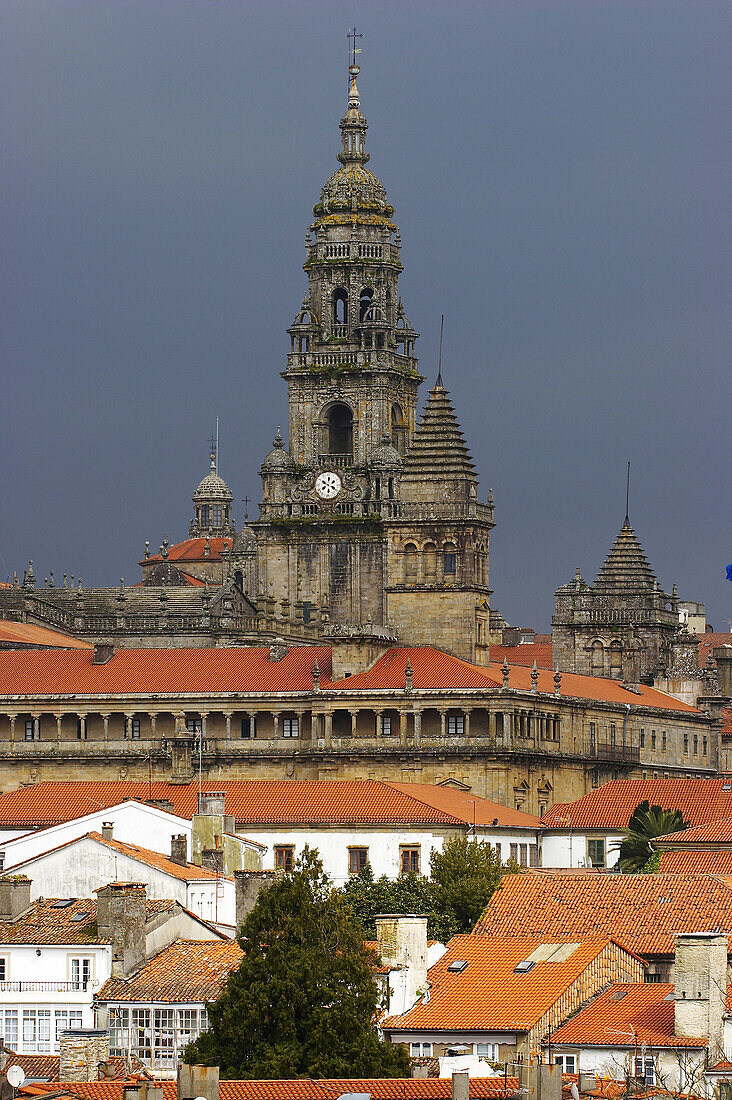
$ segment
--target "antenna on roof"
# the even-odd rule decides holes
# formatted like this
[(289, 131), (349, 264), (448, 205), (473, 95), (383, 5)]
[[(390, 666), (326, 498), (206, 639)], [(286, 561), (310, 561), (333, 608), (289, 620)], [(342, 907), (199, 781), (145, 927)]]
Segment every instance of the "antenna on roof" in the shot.
[(444, 315), (443, 313), (441, 316), (440, 339), (439, 343), (438, 374), (436, 384), (437, 387), (443, 387), (441, 372), (442, 349), (443, 343)]
[(629, 492), (630, 472), (631, 464), (628, 460), (627, 467), (626, 492), (626, 511), (624, 525), (629, 527)]

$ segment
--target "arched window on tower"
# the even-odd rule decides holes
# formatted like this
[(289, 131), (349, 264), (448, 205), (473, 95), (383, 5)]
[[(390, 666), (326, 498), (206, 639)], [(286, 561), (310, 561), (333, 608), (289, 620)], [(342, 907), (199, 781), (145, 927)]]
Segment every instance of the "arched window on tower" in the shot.
[(445, 577), (451, 577), (456, 575), (457, 571), (457, 549), (454, 544), (449, 542), (444, 544), (443, 549), (443, 573)]
[(329, 455), (353, 455), (353, 419), (351, 410), (345, 404), (336, 404), (331, 409), (328, 416)]
[(199, 526), (206, 529), (210, 524), (210, 507), (207, 503), (200, 506), (200, 515)]
[(404, 549), (404, 583), (409, 585), (417, 583), (418, 571), (418, 551), (415, 544), (409, 542)]
[(591, 652), (591, 674), (597, 676), (602, 676), (604, 671), (604, 647), (602, 641), (598, 639), (593, 642)]
[(359, 319), (362, 323), (367, 319), (367, 315), (372, 306), (373, 296), (373, 289), (368, 287), (361, 290), (359, 302)]
[(407, 437), (406, 426), (403, 411), (400, 405), (396, 403), (392, 406), (391, 415), (391, 438), (392, 446), (402, 455), (406, 454), (406, 445)]
[(333, 324), (336, 331), (346, 328), (348, 324), (348, 296), (347, 291), (343, 288), (337, 288), (333, 293)]

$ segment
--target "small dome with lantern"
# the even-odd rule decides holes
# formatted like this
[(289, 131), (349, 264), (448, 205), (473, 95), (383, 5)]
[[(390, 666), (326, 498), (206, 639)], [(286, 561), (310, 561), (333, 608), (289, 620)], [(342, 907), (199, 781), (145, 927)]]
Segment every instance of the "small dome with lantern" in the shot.
[(286, 472), (292, 470), (293, 462), (288, 452), (284, 447), (284, 441), (278, 424), (277, 432), (273, 444), (273, 448), (267, 455), (262, 464), (262, 472)]
[(191, 534), (202, 537), (208, 534), (221, 535), (228, 533), (231, 526), (231, 506), (233, 499), (233, 494), (226, 483), (217, 472), (216, 463), (216, 454), (212, 453), (209, 473), (203, 478), (193, 495), (194, 519), (191, 529)]

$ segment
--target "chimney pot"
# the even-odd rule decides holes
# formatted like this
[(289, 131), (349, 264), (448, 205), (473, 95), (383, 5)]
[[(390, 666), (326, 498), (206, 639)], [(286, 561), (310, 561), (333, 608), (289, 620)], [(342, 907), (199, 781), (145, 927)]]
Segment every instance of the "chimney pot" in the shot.
[(31, 907), (30, 893), (31, 889), (31, 880), (23, 876), (14, 876), (0, 879), (0, 921), (7, 922), (13, 922)]
[(113, 840), (113, 822), (102, 822), (102, 836), (104, 840), (109, 841)]
[(188, 866), (188, 843), (186, 833), (171, 836), (171, 861), (179, 865), (184, 866)]
[(92, 663), (96, 665), (101, 665), (109, 663), (114, 654), (114, 644), (110, 641), (96, 641), (94, 644), (94, 650)]

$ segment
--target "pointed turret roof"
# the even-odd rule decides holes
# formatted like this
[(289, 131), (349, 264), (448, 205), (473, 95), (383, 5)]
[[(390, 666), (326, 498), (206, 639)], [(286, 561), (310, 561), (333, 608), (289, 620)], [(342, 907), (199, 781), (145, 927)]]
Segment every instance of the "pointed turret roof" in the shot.
[(442, 385), (436, 385), (430, 392), (422, 420), (414, 435), (408, 452), (405, 458), (401, 480), (402, 485), (411, 481), (436, 478), (457, 478), (475, 481), (476, 471), (447, 391)]
[(637, 537), (626, 516), (624, 523), (606, 560), (599, 572), (594, 587), (596, 591), (652, 590), (657, 587), (656, 578), (645, 556)]

